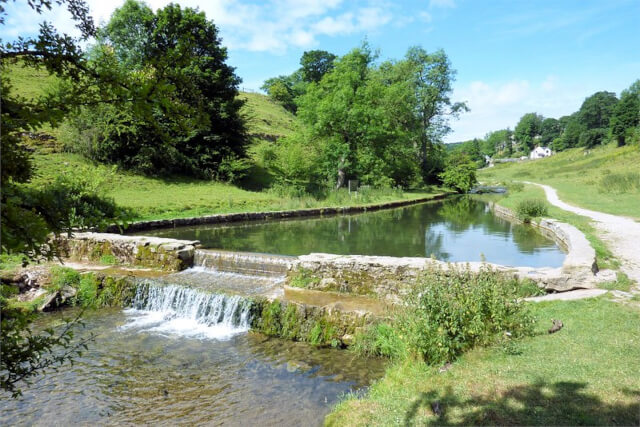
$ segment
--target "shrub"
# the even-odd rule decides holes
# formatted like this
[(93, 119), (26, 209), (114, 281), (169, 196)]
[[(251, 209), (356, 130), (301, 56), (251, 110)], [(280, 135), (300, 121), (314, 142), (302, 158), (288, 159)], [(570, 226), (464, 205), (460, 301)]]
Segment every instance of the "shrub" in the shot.
[(548, 206), (545, 200), (538, 199), (526, 199), (518, 203), (516, 207), (516, 211), (518, 218), (524, 222), (530, 222), (532, 218), (544, 216), (548, 214)]
[(448, 160), (444, 171), (439, 176), (442, 180), (443, 184), (454, 189), (460, 193), (466, 193), (477, 183), (476, 172), (476, 166), (466, 154), (454, 154)]
[(356, 336), (355, 350), (364, 353), (392, 357), (415, 355), (430, 364), (439, 364), (453, 360), (462, 353), (476, 346), (493, 344), (520, 337), (531, 332), (534, 321), (523, 302), (518, 299), (524, 288), (522, 282), (486, 268), (479, 272), (451, 267), (447, 270), (436, 268), (428, 270), (409, 295), (403, 297), (402, 303), (389, 324), (380, 324), (371, 326)]
[(59, 290), (66, 286), (77, 288), (79, 284), (81, 279), (80, 275), (77, 271), (67, 267), (56, 267), (51, 268), (52, 284), (52, 288), (55, 290)]

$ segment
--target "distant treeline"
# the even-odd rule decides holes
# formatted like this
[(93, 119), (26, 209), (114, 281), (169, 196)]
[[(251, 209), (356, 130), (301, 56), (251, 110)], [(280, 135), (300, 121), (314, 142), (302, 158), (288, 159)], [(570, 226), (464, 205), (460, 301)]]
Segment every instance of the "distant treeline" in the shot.
[(534, 112), (523, 115), (513, 130), (507, 128), (488, 133), (484, 138), (451, 144), (450, 150), (463, 152), (479, 163), (484, 164), (484, 155), (496, 158), (517, 157), (529, 154), (531, 150), (537, 146), (546, 146), (555, 151), (562, 151), (569, 148), (580, 147), (588, 148), (614, 141), (619, 146), (640, 142), (640, 79), (622, 91), (619, 98), (612, 92), (603, 91), (597, 92), (585, 99), (579, 110), (570, 115), (558, 118), (546, 118)]

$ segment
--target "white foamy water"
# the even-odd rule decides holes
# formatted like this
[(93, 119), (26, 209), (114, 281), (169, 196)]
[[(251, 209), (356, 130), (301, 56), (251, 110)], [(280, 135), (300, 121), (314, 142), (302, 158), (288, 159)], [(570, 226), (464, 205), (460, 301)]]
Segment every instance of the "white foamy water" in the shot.
[(210, 293), (182, 286), (172, 285), (159, 285), (148, 283), (139, 284), (133, 303), (133, 307), (125, 311), (129, 321), (120, 329), (133, 329), (162, 334), (173, 334), (208, 339), (228, 339), (234, 335), (248, 331), (250, 324), (250, 303), (242, 297)]

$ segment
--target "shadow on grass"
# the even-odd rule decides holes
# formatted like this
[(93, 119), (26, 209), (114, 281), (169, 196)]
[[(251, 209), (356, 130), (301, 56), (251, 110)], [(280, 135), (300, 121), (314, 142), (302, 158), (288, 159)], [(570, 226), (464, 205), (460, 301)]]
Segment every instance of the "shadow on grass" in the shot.
[[(498, 395), (488, 397), (476, 396), (461, 401), (450, 389), (443, 393), (432, 392), (422, 393), (411, 405), (405, 417), (405, 426), (412, 426), (416, 424), (418, 414), (429, 416), (427, 422), (432, 425), (640, 425), (640, 390), (623, 390), (624, 394), (635, 397), (635, 403), (605, 403), (599, 397), (585, 393), (586, 383), (570, 382), (559, 382), (551, 384), (539, 382), (533, 384), (514, 387)], [(438, 402), (442, 412), (439, 417), (434, 416), (432, 406), (434, 402)]]

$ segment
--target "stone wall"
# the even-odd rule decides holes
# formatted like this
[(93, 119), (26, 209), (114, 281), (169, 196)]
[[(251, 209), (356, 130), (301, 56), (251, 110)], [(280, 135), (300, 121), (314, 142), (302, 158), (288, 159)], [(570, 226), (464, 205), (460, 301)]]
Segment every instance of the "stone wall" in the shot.
[[(431, 259), (419, 258), (398, 258), (394, 257), (320, 254), (312, 254), (298, 257), (298, 263), (293, 266), (287, 277), (287, 284), (315, 290), (333, 291), (361, 295), (373, 295), (383, 299), (396, 300), (411, 287), (418, 277), (430, 268), (455, 269), (468, 268), (472, 271), (479, 271), (483, 268), (489, 268), (511, 274), (521, 279), (529, 279), (535, 281), (540, 287), (552, 292), (561, 292), (576, 289), (589, 289), (597, 286), (595, 274), (598, 270), (595, 251), (581, 232), (573, 226), (550, 219), (544, 219), (531, 224), (548, 237), (552, 238), (568, 252), (561, 268), (544, 267), (540, 268), (522, 267), (511, 267), (488, 263), (475, 262), (463, 263), (447, 263)], [(492, 208), (495, 214), (517, 222), (516, 217), (510, 210), (494, 204)]]
[(199, 243), (198, 241), (189, 241), (143, 236), (126, 236), (104, 233), (76, 233), (73, 237), (62, 241), (62, 248), (63, 256), (71, 260), (82, 262), (98, 262), (105, 257), (113, 257), (120, 264), (158, 269), (169, 271), (180, 271), (193, 265), (195, 250)]
[[(134, 222), (129, 224), (126, 230), (127, 233), (163, 228), (170, 228), (182, 226), (189, 226), (209, 224), (217, 224), (246, 221), (318, 216), (352, 213), (368, 212), (417, 204), (433, 200), (443, 199), (449, 195), (445, 193), (428, 197), (406, 200), (359, 206), (339, 207), (330, 207), (266, 212), (254, 212), (227, 214), (219, 214), (188, 218), (142, 221)], [(114, 225), (107, 228), (106, 232), (113, 233), (121, 233), (120, 227)]]

